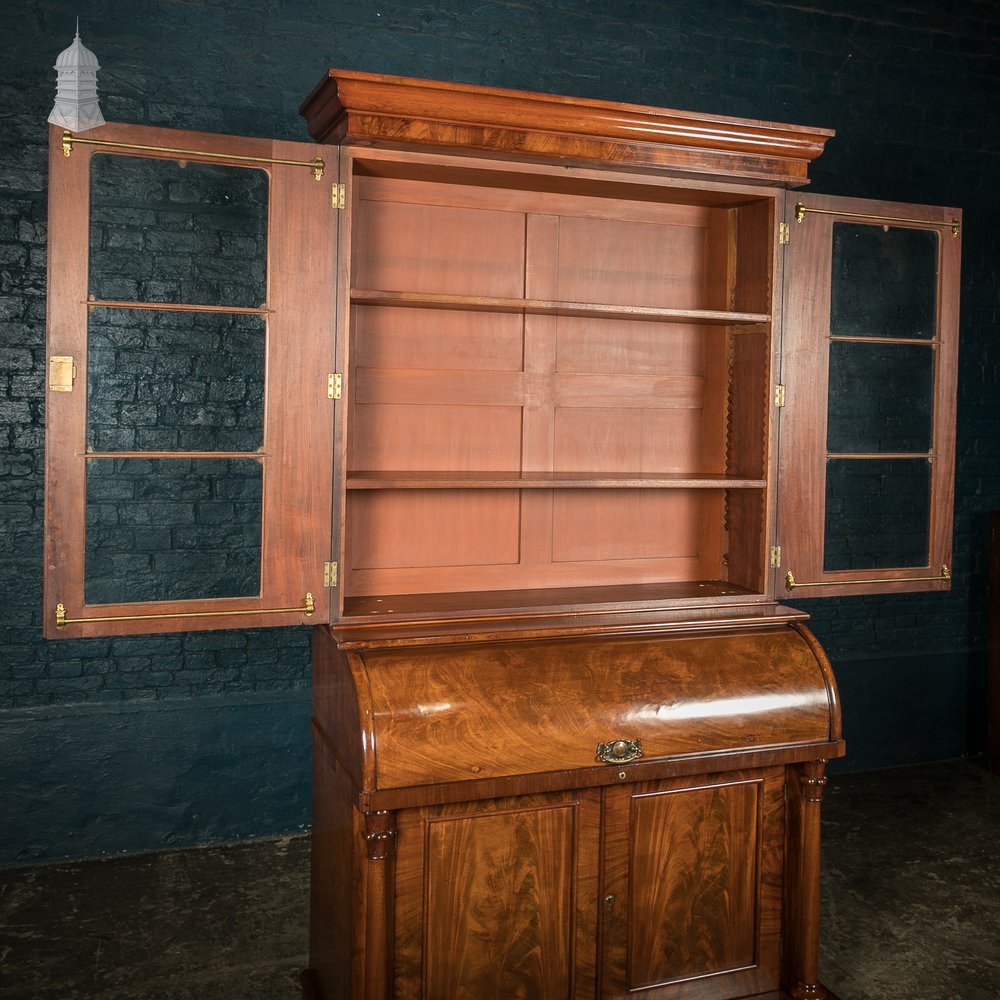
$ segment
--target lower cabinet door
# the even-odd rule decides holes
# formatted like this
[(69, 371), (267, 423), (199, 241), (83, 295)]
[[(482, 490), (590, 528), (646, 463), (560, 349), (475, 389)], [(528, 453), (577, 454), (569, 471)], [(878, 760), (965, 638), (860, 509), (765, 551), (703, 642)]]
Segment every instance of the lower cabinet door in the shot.
[(724, 1000), (775, 990), (779, 988), (783, 850), (783, 768), (774, 768), (613, 787), (606, 791), (605, 863), (603, 889), (603, 998), (640, 996), (652, 1000)]
[(399, 1000), (586, 1000), (595, 996), (601, 793), (597, 789), (402, 810), (397, 815), (395, 871), (394, 996)]

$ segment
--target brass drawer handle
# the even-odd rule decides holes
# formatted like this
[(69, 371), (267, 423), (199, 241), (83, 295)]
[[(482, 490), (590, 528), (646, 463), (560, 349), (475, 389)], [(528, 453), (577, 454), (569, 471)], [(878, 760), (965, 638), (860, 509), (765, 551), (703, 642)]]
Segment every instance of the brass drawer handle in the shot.
[(624, 739), (619, 739), (604, 743), (599, 743), (596, 750), (597, 758), (605, 763), (621, 763), (636, 759), (642, 756), (642, 747), (640, 737), (632, 740)]

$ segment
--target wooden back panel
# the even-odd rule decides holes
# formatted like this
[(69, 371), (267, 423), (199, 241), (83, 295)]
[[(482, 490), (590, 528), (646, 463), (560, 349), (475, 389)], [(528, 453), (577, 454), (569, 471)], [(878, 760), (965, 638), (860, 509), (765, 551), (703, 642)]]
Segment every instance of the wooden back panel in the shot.
[[(758, 250), (737, 267), (737, 250), (767, 234), (771, 200), (760, 210), (693, 203), (688, 191), (680, 201), (613, 198), (496, 186), (396, 177), (386, 171), (354, 176), (352, 238), (351, 394), (348, 453), (349, 473), (365, 473), (367, 488), (348, 493), (345, 593), (348, 598), (399, 594), (545, 588), (727, 578), (726, 488), (623, 489), (614, 480), (637, 475), (725, 476), (744, 466), (762, 483), (756, 499), (740, 503), (744, 521), (762, 517), (767, 435), (760, 417), (736, 418), (738, 446), (751, 437), (754, 458), (736, 459), (731, 437), (733, 407), (765, 408), (759, 397), (771, 356), (767, 328), (743, 335), (755, 360), (750, 388), (736, 391), (730, 387), (731, 357), (733, 335), (722, 325), (623, 315), (627, 309), (720, 310), (769, 302), (769, 276), (761, 293), (744, 290), (771, 258)], [(378, 476), (402, 472), (445, 474), (474, 472), (586, 474), (606, 481), (606, 489), (376, 489)], [(740, 584), (763, 590), (762, 523), (736, 551)], [(542, 301), (619, 308), (620, 316), (485, 307), (492, 302)], [(410, 296), (404, 304), (384, 304), (386, 293)], [(446, 304), (423, 297), (461, 296)]]

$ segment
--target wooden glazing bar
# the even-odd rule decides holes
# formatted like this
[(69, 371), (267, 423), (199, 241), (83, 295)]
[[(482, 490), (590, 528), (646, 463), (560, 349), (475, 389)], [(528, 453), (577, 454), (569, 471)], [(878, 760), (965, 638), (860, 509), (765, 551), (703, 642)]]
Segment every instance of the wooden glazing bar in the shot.
[(891, 344), (926, 346), (934, 349), (937, 345), (937, 337), (931, 338), (906, 338), (866, 336), (851, 336), (829, 335), (827, 340), (838, 342), (854, 342), (886, 345)]
[(932, 462), (934, 457), (934, 452), (904, 453), (846, 453), (828, 452), (826, 458), (831, 459), (874, 460), (923, 459)]
[(266, 303), (259, 307), (220, 306), (201, 304), (142, 302), (125, 300), (104, 300), (88, 299), (84, 304), (89, 308), (110, 308), (144, 310), (193, 312), (267, 316), (271, 312)]
[(87, 459), (132, 459), (136, 458), (145, 459), (245, 459), (261, 461), (268, 456), (262, 451), (250, 452), (209, 451), (156, 451), (152, 450), (144, 451), (121, 451), (87, 451), (79, 455)]

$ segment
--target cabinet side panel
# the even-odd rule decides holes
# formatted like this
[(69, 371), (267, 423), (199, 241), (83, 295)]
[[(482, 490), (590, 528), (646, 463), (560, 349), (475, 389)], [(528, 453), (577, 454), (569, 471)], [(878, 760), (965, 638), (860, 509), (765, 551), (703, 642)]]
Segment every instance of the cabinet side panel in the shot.
[(773, 271), (773, 250), (775, 246), (774, 216), (775, 206), (773, 199), (763, 199), (747, 203), (736, 210), (735, 237), (736, 264), (733, 291), (732, 308), (743, 311), (768, 313), (772, 311)]
[(730, 387), (727, 468), (732, 475), (754, 478), (765, 478), (768, 467), (768, 451), (769, 413), (772, 395), (769, 385), (770, 361), (770, 339), (766, 331), (750, 334), (742, 334), (733, 330), (729, 350)]
[(313, 728), (313, 789), (311, 849), (310, 950), (311, 981), (319, 987), (323, 1000), (348, 1000), (352, 994), (352, 940), (357, 925), (353, 903), (354, 830), (351, 781), (327, 747), (322, 734)]
[(335, 756), (358, 788), (369, 787), (374, 767), (371, 732), (371, 713), (367, 701), (367, 683), (359, 682), (363, 669), (357, 658), (339, 651), (329, 631), (325, 627), (313, 630), (312, 654), (313, 658), (313, 724), (325, 738), (329, 752)]
[(765, 498), (763, 490), (733, 491), (727, 493), (728, 558), (729, 580), (733, 583), (757, 592), (763, 592), (767, 589), (764, 577), (766, 564), (765, 551)]

